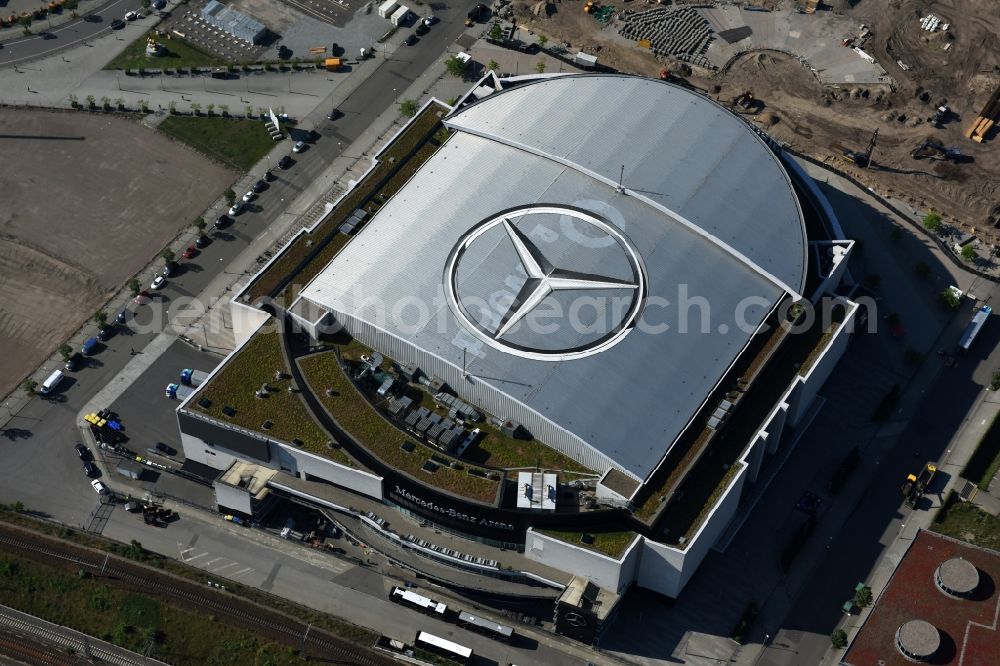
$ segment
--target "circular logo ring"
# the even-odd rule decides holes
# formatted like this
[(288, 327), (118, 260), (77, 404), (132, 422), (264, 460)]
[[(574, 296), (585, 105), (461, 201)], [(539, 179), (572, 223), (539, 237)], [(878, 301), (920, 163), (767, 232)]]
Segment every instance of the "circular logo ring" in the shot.
[[(476, 225), (460, 238), (451, 252), (445, 265), (444, 276), (445, 296), (453, 312), (462, 324), (478, 338), (495, 349), (530, 359), (555, 361), (581, 358), (601, 352), (617, 344), (631, 331), (643, 308), (647, 294), (647, 275), (641, 256), (628, 238), (607, 220), (589, 211), (565, 205), (534, 205), (506, 210)], [(621, 321), (595, 340), (568, 349), (548, 350), (534, 348), (504, 340), (504, 336), (526, 317), (552, 293), (565, 290), (582, 291), (612, 291), (632, 292), (631, 302)], [(502, 228), (513, 248), (527, 277), (524, 284), (494, 330), (486, 327), (467, 309), (458, 294), (457, 268), (467, 249), (484, 234), (497, 227)], [(628, 263), (631, 275), (625, 280), (574, 271), (569, 267), (552, 265), (537, 245), (513, 223), (519, 218), (537, 214), (549, 214), (565, 216), (597, 228), (616, 242), (612, 246), (620, 249)]]

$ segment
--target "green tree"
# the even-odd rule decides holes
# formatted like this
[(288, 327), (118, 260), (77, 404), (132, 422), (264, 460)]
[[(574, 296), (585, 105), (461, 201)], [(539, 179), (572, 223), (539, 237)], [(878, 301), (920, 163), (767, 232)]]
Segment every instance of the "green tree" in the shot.
[(537, 38), (537, 41), (540, 47), (544, 48), (548, 41), (548, 38), (544, 35), (540, 34)]
[(64, 8), (72, 11), (77, 9), (79, 5), (78, 4), (78, 0), (66, 0), (63, 4)]
[(141, 0), (141, 5), (144, 10), (148, 10), (150, 8), (151, 4), (151, 0)]
[(457, 55), (453, 55), (445, 61), (446, 69), (451, 76), (458, 78), (463, 78), (467, 71), (468, 65), (467, 61), (461, 58)]
[(195, 102), (191, 102), (190, 107), (193, 114), (197, 116), (200, 115), (201, 110), (202, 106), (200, 103)]
[(968, 244), (963, 246), (960, 252), (962, 259), (968, 262), (972, 262), (978, 258), (978, 254), (975, 249), (971, 244)]
[(94, 322), (99, 326), (97, 327), (103, 327), (107, 322), (108, 318), (108, 314), (104, 310), (100, 310), (95, 312), (92, 318)]
[(418, 109), (417, 102), (411, 99), (407, 99), (400, 103), (399, 108), (400, 113), (408, 117), (412, 117), (415, 116)]
[(220, 113), (223, 117), (228, 117), (229, 113), (229, 106), (226, 104), (219, 104), (218, 106)]
[(1000, 369), (993, 371), (991, 378), (990, 388), (994, 391), (1000, 390)]
[(923, 219), (923, 224), (925, 228), (933, 233), (939, 232), (942, 226), (942, 218), (938, 213), (931, 211), (926, 214)]
[(177, 112), (177, 105), (176, 101), (172, 100), (168, 103), (168, 107), (169, 113), (174, 116)]
[(198, 231), (199, 235), (204, 235), (204, 230), (207, 226), (205, 221), (202, 217), (198, 217), (191, 225)]
[(75, 108), (79, 105), (78, 98), (76, 95), (70, 94), (69, 96), (68, 94), (68, 99), (71, 105), (71, 107)]
[(846, 647), (848, 643), (846, 632), (840, 629), (836, 629), (831, 635), (831, 644), (836, 649), (842, 649)]
[(20, 385), (22, 389), (30, 396), (36, 395), (38, 383), (34, 380), (30, 378), (26, 378)]
[(546, 68), (546, 64), (544, 60), (539, 60), (536, 64), (535, 68), (538, 73), (540, 74), (544, 73), (544, 72)]
[(960, 299), (951, 288), (946, 288), (940, 293), (939, 297), (942, 304), (951, 309), (956, 309), (960, 303)]
[(60, 346), (58, 350), (60, 354), (64, 361), (68, 360), (73, 353), (73, 348), (69, 345), (64, 343)]
[(487, 69), (491, 71), (497, 71), (499, 68), (499, 64), (496, 60), (492, 60), (487, 64)]
[(491, 40), (496, 41), (500, 41), (503, 36), (503, 29), (499, 23), (495, 21), (490, 30), (488, 35)]
[(228, 188), (224, 193), (224, 197), (226, 201), (228, 206), (232, 207), (236, 200), (236, 193), (231, 189), (233, 188)]
[(140, 293), (141, 289), (141, 285), (138, 279), (133, 277), (128, 280), (127, 285), (132, 296), (135, 297)]
[(102, 96), (100, 99), (102, 107), (106, 110), (110, 107), (110, 98), (107, 96)]
[(213, 103), (209, 103), (206, 105), (206, 109), (207, 115), (212, 116), (214, 113), (215, 104)]
[(26, 14), (19, 17), (18, 21), (22, 26), (24, 30), (24, 34), (31, 34), (30, 26), (31, 26), (33, 18), (30, 14)]
[(89, 108), (94, 108), (95, 104), (95, 96), (93, 95), (88, 95), (86, 98), (87, 104)]
[(160, 252), (160, 256), (164, 259), (164, 261), (168, 263), (174, 260), (175, 254), (169, 247), (164, 249)]

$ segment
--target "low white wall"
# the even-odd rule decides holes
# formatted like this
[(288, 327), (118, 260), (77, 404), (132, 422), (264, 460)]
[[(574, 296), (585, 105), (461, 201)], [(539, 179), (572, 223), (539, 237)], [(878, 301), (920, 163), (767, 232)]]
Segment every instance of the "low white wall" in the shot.
[(620, 560), (560, 540), (537, 532), (530, 527), (526, 533), (525, 554), (527, 558), (557, 569), (585, 577), (595, 584), (605, 589), (620, 593), (635, 580), (641, 549), (642, 536), (637, 535)]
[(350, 468), (323, 457), (288, 446), (279, 444), (284, 451), (291, 456), (295, 463), (292, 472), (302, 478), (307, 474), (380, 501), (384, 498), (382, 477), (358, 469)]
[(797, 425), (805, 414), (812, 403), (818, 391), (827, 380), (847, 348), (850, 332), (853, 328), (853, 321), (858, 309), (857, 304), (843, 299), (837, 300), (847, 308), (844, 320), (838, 327), (828, 344), (826, 349), (820, 353), (804, 376), (797, 376), (796, 380), (800, 385), (796, 393), (794, 404), (790, 401), (790, 410), (788, 416), (788, 421), (791, 426)]

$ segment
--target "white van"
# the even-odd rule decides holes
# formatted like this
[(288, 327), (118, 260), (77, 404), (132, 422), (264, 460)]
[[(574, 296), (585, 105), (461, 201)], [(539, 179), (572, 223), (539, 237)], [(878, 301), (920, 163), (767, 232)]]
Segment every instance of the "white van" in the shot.
[(55, 370), (45, 381), (41, 386), (40, 393), (44, 395), (52, 392), (60, 383), (64, 377), (63, 371), (59, 370)]

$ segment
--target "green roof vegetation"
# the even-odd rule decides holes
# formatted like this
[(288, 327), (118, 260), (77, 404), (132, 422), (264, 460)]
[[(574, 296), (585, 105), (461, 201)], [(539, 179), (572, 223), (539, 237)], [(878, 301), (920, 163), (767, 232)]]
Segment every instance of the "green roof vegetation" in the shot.
[(539, 529), (535, 528), (534, 531), (558, 539), (567, 543), (591, 550), (616, 559), (621, 558), (629, 546), (637, 536), (635, 532), (627, 531), (586, 533), (592, 537), (592, 543), (586, 544), (582, 540), (585, 533), (576, 531), (560, 531)]
[[(129, 45), (106, 65), (104, 69), (174, 68), (205, 67), (213, 67), (226, 65), (227, 61), (212, 55), (184, 40), (173, 35), (168, 39), (157, 35), (152, 31), (144, 33)], [(148, 38), (153, 38), (166, 49), (166, 53), (155, 57), (148, 57), (145, 52)]]
[[(549, 470), (568, 471), (584, 474), (597, 475), (594, 471), (539, 441), (533, 438), (529, 439), (512, 438), (502, 433), (499, 428), (489, 424), (479, 424), (482, 435), (476, 443), (465, 451), (461, 457), (471, 463), (502, 469), (537, 468)], [(420, 405), (445, 416), (449, 410), (436, 407), (432, 395), (425, 391), (419, 391)]]
[[(363, 446), (379, 459), (425, 483), (471, 499), (487, 503), (495, 503), (500, 481), (471, 474), (461, 465), (454, 468), (440, 463), (432, 473), (424, 470), (425, 463), (437, 452), (413, 440), (383, 417), (362, 395), (341, 368), (333, 352), (322, 352), (299, 359), (298, 364), (313, 393), (324, 405), (339, 425)], [(415, 446), (409, 453), (401, 447), (408, 440)]]
[(178, 116), (172, 115), (165, 117), (158, 127), (160, 131), (175, 139), (216, 160), (241, 171), (247, 171), (274, 148), (274, 142), (259, 121), (246, 119), (216, 116)]
[[(299, 284), (304, 284), (324, 268), (341, 247), (328, 247), (337, 237), (337, 229), (355, 210), (374, 201), (377, 207), (392, 195), (381, 190), (397, 172), (407, 173), (406, 179), (433, 153), (440, 141), (433, 137), (429, 145), (424, 145), (440, 128), (441, 118), (448, 110), (434, 103), (415, 117), (403, 132), (392, 141), (380, 154), (378, 163), (366, 177), (344, 196), (333, 211), (309, 233), (302, 234), (282, 251), (278, 259), (250, 285), (246, 293), (248, 300), (253, 302), (265, 296), (271, 296), (294, 279)], [(301, 266), (310, 256), (314, 256), (306, 265)], [(345, 236), (339, 243), (343, 245), (348, 240)], [(400, 180), (398, 186), (392, 185), (398, 189), (405, 180)]]
[(1000, 518), (982, 510), (973, 503), (960, 501), (956, 493), (952, 491), (937, 514), (931, 527), (932, 531), (982, 547), (1000, 551)]
[[(279, 335), (270, 321), (201, 389), (197, 399), (189, 403), (188, 407), (213, 417), (288, 443), (295, 439), (301, 440), (303, 449), (329, 458), (344, 465), (356, 467), (356, 463), (338, 448), (330, 448), (327, 443), (333, 439), (315, 420), (299, 395), (288, 390), (292, 383)], [(265, 383), (269, 389), (267, 397), (257, 398), (256, 393)], [(235, 410), (234, 416), (226, 416), (222, 410), (229, 406)], [(211, 400), (211, 405), (206, 408), (199, 403), (204, 399)], [(262, 427), (267, 420), (273, 423), (269, 429)], [(276, 372), (282, 373), (280, 378), (276, 378)]]

